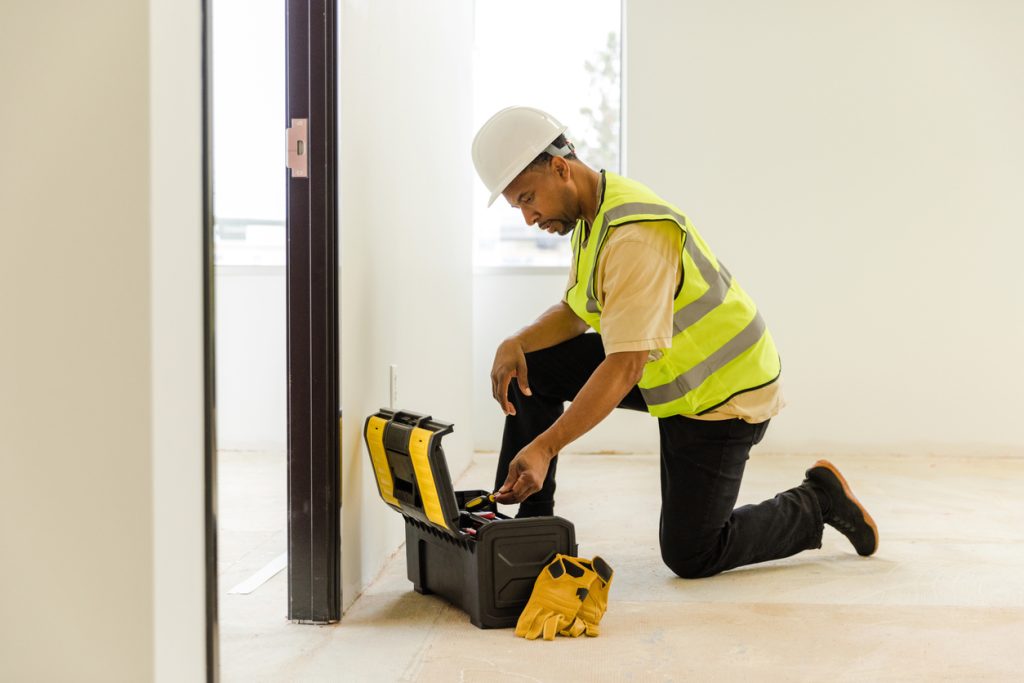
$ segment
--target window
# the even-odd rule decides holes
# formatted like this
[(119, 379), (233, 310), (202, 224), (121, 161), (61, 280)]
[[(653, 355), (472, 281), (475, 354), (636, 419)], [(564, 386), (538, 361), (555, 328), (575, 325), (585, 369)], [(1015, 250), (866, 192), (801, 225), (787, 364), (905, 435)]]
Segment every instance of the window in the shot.
[[(513, 4), (496, 0), (477, 0), (475, 7), (474, 88), (474, 131), (498, 110), (511, 105), (529, 105), (548, 111), (568, 127), (567, 136), (574, 144), (580, 159), (596, 170), (620, 171), (620, 64), (621, 0), (599, 0), (583, 3), (566, 0), (521, 0)], [(475, 267), (530, 266), (567, 266), (571, 249), (568, 237), (552, 235), (525, 224), (521, 213), (499, 197), (489, 210), (486, 206), (487, 193), (481, 182), (475, 180), (474, 203), (474, 263)]]
[(213, 167), (215, 265), (285, 265), (285, 147), (284, 138), (285, 98), (284, 3), (270, 0), (215, 0), (212, 7), (213, 125)]

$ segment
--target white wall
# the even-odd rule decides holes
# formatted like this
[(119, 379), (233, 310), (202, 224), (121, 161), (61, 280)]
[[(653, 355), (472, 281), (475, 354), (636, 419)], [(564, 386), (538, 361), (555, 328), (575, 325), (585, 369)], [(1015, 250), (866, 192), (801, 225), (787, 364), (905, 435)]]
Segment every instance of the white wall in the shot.
[(364, 419), (387, 403), (387, 366), (399, 365), (399, 407), (428, 413), (456, 424), (456, 432), (443, 441), (452, 475), (457, 476), (467, 466), (472, 448), (471, 365), (471, 190), (473, 179), (469, 153), (472, 136), (470, 78), (472, 39), (472, 2), (422, 3), (413, 0), (343, 0), (340, 4), (339, 30), (341, 290), (343, 445), (343, 590), (346, 607), (372, 579), (404, 538), (401, 518), (379, 499), (361, 436)]
[(1023, 249), (1021, 194), (1024, 182), (1023, 4), (1013, 2), (937, 3), (918, 0), (891, 2), (674, 3), (628, 0), (625, 71), (629, 172), (684, 208), (725, 263), (760, 304), (781, 350), (788, 407), (769, 430), (768, 446), (804, 450), (828, 448), (889, 451), (1022, 452), (1024, 437), (1018, 427), (1024, 371), (1018, 353), (1024, 346), (1024, 283), (1018, 261)]
[(219, 448), (225, 450), (259, 450), (285, 452), (287, 442), (286, 295), (285, 267), (281, 266), (218, 266), (215, 271), (216, 317), (217, 431)]
[[(0, 306), (5, 322), (0, 341), (0, 530), (4, 550), (1, 571), (0, 680), (146, 681), (154, 679), (160, 632), (176, 658), (176, 680), (203, 680), (203, 597), (193, 580), (202, 577), (202, 510), (187, 507), (201, 498), (202, 420), (193, 407), (201, 375), (196, 294), (199, 180), (197, 122), (199, 5), (181, 11), (163, 3), (125, 2), (4, 3), (0, 8), (0, 87), (6, 106), (0, 109), (0, 128), (8, 132), (0, 175), (4, 246), (0, 254)], [(167, 520), (167, 493), (179, 493), (177, 520)], [(154, 575), (162, 559), (175, 574), (173, 584)], [(178, 635), (189, 629), (198, 635), (199, 654)], [(151, 134), (180, 133), (174, 141), (151, 143)], [(160, 27), (161, 37), (150, 41), (150, 18)], [(171, 236), (164, 218), (183, 218)], [(176, 181), (163, 174), (181, 160)], [(190, 488), (199, 463), (199, 496)], [(166, 98), (181, 96), (172, 112)], [(166, 190), (176, 190), (172, 208)], [(186, 117), (174, 123), (162, 115)]]
[[(496, 451), (500, 448), (505, 417), (491, 394), (489, 375), (497, 345), (505, 338), (533, 320), (547, 308), (561, 300), (569, 270), (510, 269), (482, 269), (473, 276), (473, 405), (474, 445), (477, 450)], [(645, 413), (617, 409), (599, 425), (566, 448), (564, 452), (658, 452), (658, 429), (656, 420)]]
[(205, 680), (206, 670), (206, 584), (204, 440), (205, 436), (203, 315), (202, 168), (202, 4), (172, 0), (151, 0), (149, 23), (150, 99), (150, 215), (152, 407), (153, 575), (153, 680), (162, 683)]

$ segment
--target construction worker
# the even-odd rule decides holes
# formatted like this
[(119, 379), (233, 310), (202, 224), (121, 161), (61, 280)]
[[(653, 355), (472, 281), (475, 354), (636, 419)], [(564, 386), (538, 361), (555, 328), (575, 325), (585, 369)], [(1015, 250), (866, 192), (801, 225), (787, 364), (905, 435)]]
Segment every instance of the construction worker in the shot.
[(495, 114), (478, 131), (471, 150), (476, 171), (490, 193), (488, 207), (500, 194), (533, 227), (571, 239), (573, 254), (569, 279), (562, 299), (498, 346), (491, 374), (492, 392), (506, 416), (495, 486), (499, 503), (520, 503), (518, 517), (553, 515), (557, 454), (606, 418), (615, 407), (646, 411), (659, 419), (661, 466), (660, 547), (666, 565), (682, 578), (708, 577), (735, 567), (789, 556), (806, 549), (820, 548), (824, 523), (844, 533), (860, 555), (872, 555), (878, 546), (877, 527), (833, 464), (821, 459), (806, 471), (803, 483), (761, 503), (734, 508), (750, 448), (762, 439), (770, 421), (784, 406), (780, 386), (781, 363), (770, 333), (753, 302), (681, 211), (638, 182), (607, 171), (595, 171), (578, 159), (562, 125), (548, 113), (528, 107), (510, 107)]

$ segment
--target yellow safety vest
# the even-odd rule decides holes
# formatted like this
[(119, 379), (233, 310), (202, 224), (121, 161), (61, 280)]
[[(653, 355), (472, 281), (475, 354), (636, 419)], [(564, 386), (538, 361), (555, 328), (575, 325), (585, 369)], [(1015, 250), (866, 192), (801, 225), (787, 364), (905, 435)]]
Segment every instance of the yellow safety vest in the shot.
[(697, 415), (711, 411), (739, 393), (762, 387), (776, 380), (781, 372), (781, 362), (772, 338), (753, 301), (717, 259), (683, 213), (640, 183), (605, 171), (603, 197), (585, 245), (583, 225), (578, 223), (572, 237), (573, 255), (576, 262), (576, 281), (567, 294), (567, 303), (577, 315), (600, 334), (601, 305), (595, 292), (595, 279), (600, 253), (611, 232), (619, 225), (656, 221), (672, 221), (683, 231), (682, 262), (682, 286), (674, 301), (674, 328), (671, 348), (660, 350), (660, 357), (646, 363), (639, 385), (650, 412), (653, 416)]

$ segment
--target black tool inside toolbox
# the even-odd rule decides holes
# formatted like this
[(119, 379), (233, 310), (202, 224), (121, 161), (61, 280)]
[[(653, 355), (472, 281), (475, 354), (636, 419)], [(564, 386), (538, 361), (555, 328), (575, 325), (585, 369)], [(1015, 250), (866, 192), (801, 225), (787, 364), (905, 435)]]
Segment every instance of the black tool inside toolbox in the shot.
[(422, 414), (384, 409), (366, 419), (364, 436), (382, 500), (405, 517), (408, 575), (417, 593), (438, 593), (468, 613), (473, 624), (484, 629), (513, 626), (530, 596), (537, 575), (556, 553), (577, 555), (574, 526), (559, 516), (513, 519), (500, 512), (487, 490), (454, 491), (440, 439), (453, 431), (453, 425)]

